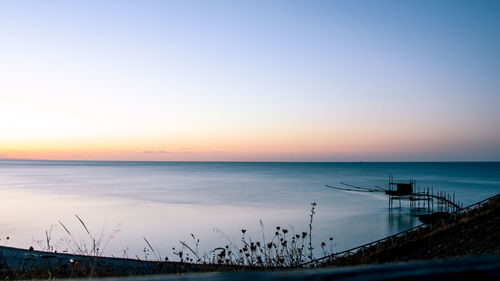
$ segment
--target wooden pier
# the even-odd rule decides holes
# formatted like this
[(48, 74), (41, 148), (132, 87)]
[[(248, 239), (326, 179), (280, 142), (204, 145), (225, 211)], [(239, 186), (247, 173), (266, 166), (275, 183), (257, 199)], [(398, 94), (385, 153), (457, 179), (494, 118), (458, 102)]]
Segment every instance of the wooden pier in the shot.
[(417, 188), (415, 179), (407, 182), (394, 182), (393, 177), (389, 176), (388, 190), (384, 190), (389, 197), (389, 209), (394, 208), (394, 201), (397, 201), (401, 208), (401, 201), (409, 201), (410, 208), (420, 208), (426, 210), (430, 213), (433, 212), (455, 212), (461, 210), (463, 206), (461, 202), (455, 200), (455, 194), (450, 194), (443, 191), (434, 191), (434, 189), (429, 187), (421, 189)]
[(325, 186), (339, 190), (358, 192), (382, 192), (389, 196), (388, 206), (390, 211), (394, 207), (394, 201), (397, 201), (399, 207), (402, 207), (401, 202), (408, 201), (410, 208), (425, 211), (428, 213), (439, 212), (447, 212), (447, 213), (459, 211), (463, 208), (463, 204), (455, 199), (455, 193), (451, 194), (444, 191), (439, 191), (429, 187), (425, 188), (416, 187), (416, 181), (414, 180), (394, 182), (393, 176), (389, 176), (388, 186), (387, 189), (377, 186), (373, 188), (362, 187), (340, 182), (343, 187), (328, 185)]

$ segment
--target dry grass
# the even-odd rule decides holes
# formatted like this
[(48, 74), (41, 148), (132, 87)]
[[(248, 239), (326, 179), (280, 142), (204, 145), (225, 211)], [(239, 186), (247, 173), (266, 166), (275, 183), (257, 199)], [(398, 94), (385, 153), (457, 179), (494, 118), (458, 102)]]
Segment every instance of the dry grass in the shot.
[[(246, 229), (241, 229), (241, 238), (238, 243), (233, 243), (222, 231), (218, 231), (221, 235), (227, 238), (228, 243), (223, 246), (217, 247), (204, 255), (200, 255), (198, 251), (199, 240), (191, 233), (191, 244), (184, 241), (180, 241), (181, 246), (177, 248), (173, 248), (174, 255), (178, 257), (180, 262), (191, 262), (205, 264), (257, 268), (284, 268), (297, 267), (307, 261), (314, 259), (313, 251), (314, 249), (312, 235), (314, 214), (317, 203), (311, 203), (311, 209), (310, 218), (308, 226), (308, 232), (305, 231), (298, 233), (281, 226), (276, 226), (274, 234), (270, 239), (266, 239), (264, 232), (264, 225), (260, 220), (262, 237), (259, 239), (248, 237)], [(322, 254), (327, 255), (332, 253), (335, 245), (331, 237), (328, 242), (321, 242)]]

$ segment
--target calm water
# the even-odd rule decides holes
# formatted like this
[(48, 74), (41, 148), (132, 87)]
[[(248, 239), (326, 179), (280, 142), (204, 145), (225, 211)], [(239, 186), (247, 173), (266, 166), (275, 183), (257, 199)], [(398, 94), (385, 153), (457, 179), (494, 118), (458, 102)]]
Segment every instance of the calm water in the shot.
[(389, 175), (394, 175), (395, 179), (415, 179), (420, 187), (430, 187), (456, 194), (457, 199), (467, 205), (500, 192), (500, 163), (259, 163), (161, 162), (76, 162), (54, 161), (0, 161), (0, 244), (25, 248), (31, 245), (38, 249), (45, 247), (46, 242), (36, 242), (46, 238), (45, 232), (52, 228), (51, 245), (60, 251), (69, 250), (71, 242), (65, 241), (68, 237), (59, 221), (67, 227), (77, 242), (85, 241), (87, 234), (74, 216), (79, 215), (85, 222), (93, 235), (109, 241), (104, 250), (105, 254), (117, 256), (144, 257), (145, 237), (164, 256), (173, 257), (171, 248), (179, 246), (178, 240), (189, 242), (191, 233), (200, 239), (200, 252), (227, 244), (227, 239), (238, 241), (243, 228), (256, 240), (262, 236), (260, 220), (264, 223), (264, 232), (269, 238), (278, 224), (299, 233), (308, 229), (311, 202), (317, 202), (313, 225), (313, 239), (316, 246), (333, 235), (337, 250), (345, 249), (395, 233), (418, 224), (418, 219), (411, 215), (407, 204), (388, 213), (387, 199), (383, 194), (346, 192), (326, 188), (325, 184), (337, 185), (341, 181), (368, 187), (385, 186)]

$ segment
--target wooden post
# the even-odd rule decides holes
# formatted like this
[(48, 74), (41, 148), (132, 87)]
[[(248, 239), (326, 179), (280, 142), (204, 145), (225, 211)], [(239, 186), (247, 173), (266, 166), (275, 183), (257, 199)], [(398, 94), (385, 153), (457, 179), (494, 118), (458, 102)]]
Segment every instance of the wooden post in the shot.
[[(428, 200), (431, 199), (430, 194), (430, 189), (431, 188), (427, 187), (426, 195), (426, 199)], [(430, 207), (431, 203), (432, 202), (428, 201), (427, 202), (428, 213), (430, 211)]]
[(432, 198), (434, 193), (433, 192), (433, 186), (431, 190), (431, 196), (432, 200), (431, 204), (432, 202), (432, 212), (434, 209), (434, 198)]

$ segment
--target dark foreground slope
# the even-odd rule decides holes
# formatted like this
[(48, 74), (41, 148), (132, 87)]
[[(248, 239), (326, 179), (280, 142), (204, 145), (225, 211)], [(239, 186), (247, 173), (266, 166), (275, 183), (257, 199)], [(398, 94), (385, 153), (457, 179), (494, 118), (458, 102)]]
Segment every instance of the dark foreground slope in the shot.
[(398, 280), (411, 281), (417, 280), (434, 281), (461, 281), (480, 280), (495, 281), (500, 280), (500, 256), (482, 256), (480, 257), (467, 257), (456, 259), (452, 259), (391, 264), (339, 267), (303, 270), (263, 271), (198, 273), (179, 275), (162, 275), (105, 279), (107, 281), (158, 281), (162, 280), (209, 281), (225, 281), (236, 280), (240, 281), (271, 280), (289, 281), (310, 280), (359, 281), (375, 281), (390, 280), (394, 281)]
[(431, 226), (433, 229), (424, 233), (419, 233), (415, 231), (406, 236), (387, 243), (382, 247), (371, 247), (364, 250), (353, 255), (329, 261), (322, 265), (353, 265), (407, 261), (440, 259), (467, 256), (497, 255), (500, 254), (500, 198), (496, 197), (483, 206), (462, 215), (455, 217), (451, 216), (446, 219), (442, 219), (437, 221)]

